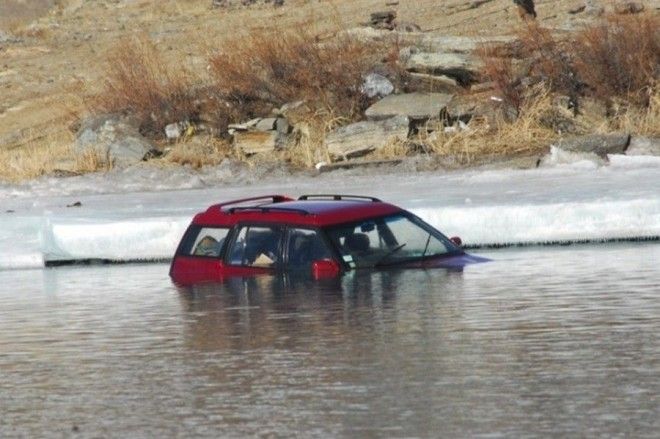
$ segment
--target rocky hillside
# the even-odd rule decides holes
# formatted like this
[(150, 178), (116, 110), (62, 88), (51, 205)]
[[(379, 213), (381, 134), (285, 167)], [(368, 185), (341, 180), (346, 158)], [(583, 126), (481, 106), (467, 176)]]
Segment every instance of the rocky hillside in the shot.
[[(304, 28), (322, 41), (340, 32), (369, 24), (388, 30), (388, 16), (372, 16), (373, 12), (390, 11), (396, 12), (396, 24), (401, 30), (415, 34), (417, 43), (440, 41), (447, 36), (467, 37), (475, 41), (509, 36), (529, 24), (512, 0), (429, 0), (407, 1), (361, 0), (346, 1), (324, 0), (246, 1), (189, 0), (0, 0), (0, 151), (29, 149), (38, 155), (43, 150), (71, 146), (73, 139), (71, 126), (89, 111), (88, 100), (103, 88), (108, 66), (107, 59), (122, 38), (138, 35), (145, 36), (155, 44), (170, 67), (182, 66), (201, 72), (208, 71), (209, 54), (221, 47), (225, 40), (271, 28)], [(613, 2), (589, 0), (536, 0), (536, 23), (561, 32), (572, 31), (593, 19), (601, 8), (614, 8)], [(419, 65), (408, 69), (426, 74), (435, 52), (430, 46), (424, 55), (411, 54)], [(637, 2), (648, 11), (657, 12), (660, 7), (658, 0)]]

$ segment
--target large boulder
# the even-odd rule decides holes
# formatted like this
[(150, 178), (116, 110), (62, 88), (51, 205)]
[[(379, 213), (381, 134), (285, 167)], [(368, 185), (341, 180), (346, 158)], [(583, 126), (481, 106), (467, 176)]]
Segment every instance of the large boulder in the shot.
[(391, 95), (377, 102), (366, 110), (365, 115), (371, 120), (381, 120), (390, 118), (394, 116), (405, 116), (410, 119), (415, 121), (432, 119), (440, 117), (445, 110), (447, 105), (452, 100), (453, 94), (437, 93), (408, 93), (410, 94)]
[(629, 134), (615, 133), (617, 134), (608, 134), (602, 135), (598, 134), (582, 136), (565, 139), (560, 140), (556, 146), (565, 151), (580, 153), (593, 153), (599, 156), (604, 157), (610, 154), (623, 154), (629, 145), (631, 137)]
[(117, 115), (102, 115), (88, 118), (82, 121), (74, 143), (74, 152), (78, 155), (83, 155), (92, 152), (102, 159), (118, 167), (125, 167), (142, 161), (155, 151), (156, 147), (152, 142), (140, 134), (136, 124), (128, 118)]
[(364, 121), (341, 127), (333, 131), (326, 136), (325, 144), (330, 155), (334, 157), (346, 159), (352, 157), (358, 156), (374, 150), (380, 149), (393, 142), (406, 140), (409, 132), (409, 119), (405, 116), (398, 115), (385, 120), (377, 121)]

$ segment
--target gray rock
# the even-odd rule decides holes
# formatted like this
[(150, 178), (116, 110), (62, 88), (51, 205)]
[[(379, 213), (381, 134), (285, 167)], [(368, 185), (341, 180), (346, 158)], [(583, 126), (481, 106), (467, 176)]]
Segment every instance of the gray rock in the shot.
[(429, 73), (437, 75), (444, 75), (455, 79), (462, 85), (474, 83), (478, 74), (483, 65), (482, 61), (474, 56), (455, 53), (427, 53), (423, 52), (411, 54), (406, 64), (406, 68), (411, 72)]
[(101, 115), (83, 120), (74, 143), (74, 150), (76, 154), (81, 155), (90, 151), (118, 167), (125, 167), (142, 161), (156, 149), (153, 143), (140, 134), (136, 124), (127, 118), (115, 115)]
[(448, 118), (468, 121), (474, 117), (485, 117), (491, 119), (491, 120), (495, 118), (496, 108), (496, 103), (484, 95), (468, 95), (457, 95), (447, 104), (446, 113)]
[(405, 116), (413, 120), (426, 120), (439, 117), (453, 97), (451, 94), (439, 93), (408, 93), (410, 94), (391, 95), (376, 103), (366, 110), (365, 115), (372, 120), (381, 120), (397, 116)]
[(164, 129), (167, 140), (174, 140), (178, 139), (183, 135), (190, 125), (188, 122), (175, 122), (177, 123), (168, 124)]
[(275, 124), (275, 128), (277, 132), (278, 132), (280, 136), (287, 135), (291, 132), (291, 126), (286, 118), (280, 117), (279, 116), (276, 120)]
[(254, 127), (257, 131), (270, 131), (275, 129), (275, 126), (277, 118), (271, 117), (267, 118), (265, 118), (260, 120)]
[(270, 152), (275, 151), (278, 143), (278, 133), (275, 131), (239, 131), (234, 134), (234, 147), (247, 155)]
[(15, 37), (0, 30), (0, 44), (5, 43), (5, 44), (18, 43), (22, 42), (22, 39)]
[(394, 86), (390, 80), (386, 77), (377, 73), (371, 73), (366, 76), (360, 90), (362, 94), (363, 94), (370, 98), (378, 97), (382, 98), (391, 94), (394, 90)]
[(641, 155), (660, 156), (660, 137), (655, 137), (633, 136), (630, 141), (630, 145), (626, 151), (626, 155)]
[(596, 135), (589, 135), (560, 140), (556, 146), (565, 151), (581, 153), (594, 153), (599, 156), (604, 157), (609, 154), (623, 154), (630, 143), (631, 135), (618, 133), (616, 134)]
[(421, 90), (427, 92), (431, 92), (454, 93), (458, 91), (460, 87), (455, 79), (449, 77), (444, 75), (434, 75), (422, 73), (413, 73), (409, 73), (410, 78), (409, 85), (413, 90)]
[(352, 157), (359, 156), (374, 150), (380, 149), (393, 142), (406, 140), (409, 132), (409, 119), (404, 116), (396, 116), (388, 119), (376, 122), (372, 121), (364, 121), (341, 127), (328, 134), (325, 143), (329, 153), (332, 156), (346, 159)]

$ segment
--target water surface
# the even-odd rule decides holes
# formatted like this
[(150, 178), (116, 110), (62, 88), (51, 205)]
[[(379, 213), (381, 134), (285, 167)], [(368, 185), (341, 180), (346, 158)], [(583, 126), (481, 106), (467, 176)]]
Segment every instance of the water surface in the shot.
[(463, 272), (410, 270), (351, 274), (335, 282), (318, 283), (282, 278), (256, 278), (180, 291), (170, 284), (166, 265), (99, 266), (0, 272), (0, 437), (207, 437), (284, 436), (437, 437), (603, 436), (654, 437), (660, 429), (660, 341), (660, 246), (656, 243), (516, 249), (480, 252), (496, 261), (466, 268)]

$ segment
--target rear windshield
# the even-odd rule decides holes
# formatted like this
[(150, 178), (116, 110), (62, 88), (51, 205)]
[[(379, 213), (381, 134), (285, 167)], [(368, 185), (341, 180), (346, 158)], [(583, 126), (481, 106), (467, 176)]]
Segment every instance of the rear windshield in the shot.
[(205, 257), (211, 257), (215, 258), (220, 257), (225, 240), (229, 232), (229, 228), (193, 226), (188, 229), (177, 254)]

